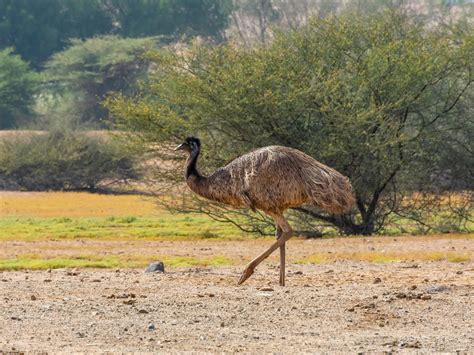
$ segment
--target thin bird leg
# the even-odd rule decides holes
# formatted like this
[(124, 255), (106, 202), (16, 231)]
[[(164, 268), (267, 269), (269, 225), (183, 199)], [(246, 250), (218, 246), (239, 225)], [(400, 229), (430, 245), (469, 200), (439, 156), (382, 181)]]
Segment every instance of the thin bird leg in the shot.
[(276, 224), (280, 226), (282, 230), (282, 234), (280, 238), (274, 243), (264, 252), (253, 260), (247, 265), (238, 282), (239, 285), (245, 281), (253, 274), (256, 267), (265, 259), (277, 249), (285, 244), (285, 242), (291, 238), (292, 234), (292, 230), (290, 226), (283, 216), (274, 214), (272, 216)]
[[(280, 286), (285, 286), (285, 255), (286, 243), (284, 243), (284, 244), (280, 246), (280, 273), (279, 282)], [(277, 225), (276, 226), (276, 234), (277, 240), (281, 237), (283, 232), (281, 228)]]

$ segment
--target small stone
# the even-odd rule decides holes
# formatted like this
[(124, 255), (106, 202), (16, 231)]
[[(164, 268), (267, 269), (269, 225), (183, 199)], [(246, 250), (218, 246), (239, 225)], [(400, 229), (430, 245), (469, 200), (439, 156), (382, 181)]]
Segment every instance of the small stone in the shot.
[(148, 311), (144, 309), (140, 309), (138, 312), (138, 313), (143, 314), (148, 314), (149, 312)]
[(446, 291), (450, 290), (449, 289), (447, 286), (443, 285), (434, 285), (429, 287), (428, 286), (427, 292), (433, 294), (431, 293), (436, 293)]
[(160, 261), (156, 261), (158, 262), (151, 263), (145, 270), (145, 273), (159, 272), (164, 273), (165, 271), (164, 267), (164, 263)]
[(427, 300), (431, 299), (431, 296), (430, 295), (423, 295), (419, 298), (423, 300)]
[(421, 348), (421, 343), (418, 341), (408, 341), (410, 342), (405, 342), (400, 344), (401, 347), (408, 348), (414, 348), (418, 349)]
[(209, 293), (208, 296), (211, 297), (215, 297), (215, 295), (213, 293)]
[(123, 301), (123, 304), (130, 305), (132, 305), (137, 301), (133, 299), (130, 299), (128, 300)]
[(148, 326), (148, 330), (151, 331), (155, 330), (156, 328), (154, 324), (155, 323), (150, 323)]
[(459, 275), (463, 274), (463, 271), (458, 271), (455, 273)]
[(258, 290), (268, 292), (274, 291), (274, 289), (270, 287), (263, 287)]
[(37, 299), (35, 295), (31, 295), (31, 298), (30, 296), (31, 300), (35, 301)]
[(418, 288), (417, 287), (416, 285), (412, 285), (411, 287), (410, 285), (410, 290), (414, 290)]
[(373, 282), (374, 284), (381, 283), (382, 282), (381, 278), (377, 277), (376, 277)]
[(401, 299), (402, 298), (406, 298), (406, 294), (401, 292), (400, 292), (396, 294), (396, 297)]
[(304, 273), (301, 271), (297, 271), (293, 273), (296, 275), (301, 275)]
[(51, 282), (53, 280), (49, 279), (46, 279), (42, 281), (46, 283), (48, 282)]
[(352, 312), (356, 311), (355, 310), (355, 309), (356, 308), (352, 307), (348, 309), (347, 310), (347, 311)]
[(222, 321), (220, 324), (220, 327), (224, 327), (225, 325), (224, 321), (223, 323)]
[(101, 280), (99, 279), (94, 279), (90, 282), (101, 282)]

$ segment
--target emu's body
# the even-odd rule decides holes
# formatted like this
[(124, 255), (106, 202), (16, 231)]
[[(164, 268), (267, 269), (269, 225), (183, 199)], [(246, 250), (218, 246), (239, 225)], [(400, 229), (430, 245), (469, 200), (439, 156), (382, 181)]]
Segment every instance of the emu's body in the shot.
[(245, 281), (253, 272), (256, 266), (276, 249), (280, 247), (280, 284), (284, 286), (285, 243), (291, 236), (291, 228), (283, 216), (283, 212), (289, 208), (304, 205), (314, 205), (334, 214), (340, 214), (350, 209), (354, 202), (351, 186), (348, 179), (333, 169), (328, 167), (302, 152), (292, 148), (277, 146), (270, 146), (258, 149), (235, 159), (227, 165), (215, 171), (212, 175), (205, 177), (200, 175), (196, 167), (197, 161), (200, 151), (200, 141), (196, 138), (190, 137), (179, 147), (187, 150), (190, 154), (186, 164), (185, 178), (188, 185), (194, 192), (208, 199), (237, 207), (244, 207), (261, 210), (273, 218), (276, 224), (278, 240), (265, 252), (255, 259), (248, 265), (239, 281), (239, 284)]
[[(268, 146), (246, 154), (235, 159), (224, 167), (219, 169), (207, 177), (202, 177), (197, 171), (189, 173), (186, 182), (193, 191), (202, 196), (211, 200), (224, 203), (236, 207), (246, 207), (254, 209), (258, 209), (271, 214), (280, 213), (289, 208), (305, 204), (318, 206), (338, 215), (351, 207), (353, 200), (349, 180), (336, 171), (318, 162), (304, 153), (295, 149), (279, 146)], [(188, 166), (192, 158), (190, 155)]]

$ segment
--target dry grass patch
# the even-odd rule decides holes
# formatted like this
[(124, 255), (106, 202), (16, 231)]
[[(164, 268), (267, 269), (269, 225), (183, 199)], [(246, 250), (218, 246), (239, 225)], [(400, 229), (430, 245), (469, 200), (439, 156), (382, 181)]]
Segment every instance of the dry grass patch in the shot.
[(364, 261), (374, 263), (385, 263), (407, 261), (441, 261), (446, 260), (452, 262), (463, 262), (473, 260), (472, 253), (443, 252), (437, 251), (414, 251), (412, 252), (390, 252), (386, 253), (382, 252), (348, 252), (326, 253), (321, 253), (313, 254), (298, 260), (294, 263), (301, 264), (309, 263), (318, 264), (343, 260), (356, 261)]
[(158, 215), (163, 212), (152, 198), (138, 195), (111, 195), (95, 194), (84, 192), (0, 192), (0, 209), (2, 212), (2, 217), (39, 217), (44, 218), (67, 217), (71, 218), (76, 217), (110, 217), (114, 216), (118, 217), (129, 216), (149, 216)]

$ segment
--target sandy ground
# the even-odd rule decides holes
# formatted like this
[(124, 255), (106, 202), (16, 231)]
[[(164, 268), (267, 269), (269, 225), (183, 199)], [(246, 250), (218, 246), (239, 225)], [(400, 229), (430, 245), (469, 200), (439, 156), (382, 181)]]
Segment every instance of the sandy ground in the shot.
[[(14, 271), (0, 272), (0, 351), (92, 352), (111, 351), (179, 352), (183, 351), (292, 353), (299, 352), (457, 352), (474, 353), (474, 264), (470, 262), (427, 261), (423, 262), (400, 262), (380, 264), (357, 261), (339, 261), (316, 265), (309, 264), (301, 265), (291, 264), (291, 259), (325, 248), (336, 248), (337, 239), (316, 241), (290, 241), (288, 250), (287, 287), (278, 286), (278, 264), (275, 256), (263, 263), (243, 286), (235, 286), (242, 267), (169, 269), (165, 274), (144, 274), (142, 270), (90, 270)], [(167, 242), (161, 246), (195, 255), (220, 254), (248, 260), (270, 242), (266, 240), (243, 242)], [(424, 239), (408, 238), (401, 241), (391, 238), (381, 242), (385, 249), (421, 250), (425, 248), (473, 250), (472, 239), (448, 239), (430, 243)], [(370, 250), (380, 242), (378, 238), (348, 240), (341, 244), (341, 249)], [(3, 253), (19, 246), (2, 244)], [(124, 243), (121, 248), (128, 249), (131, 245)]]

